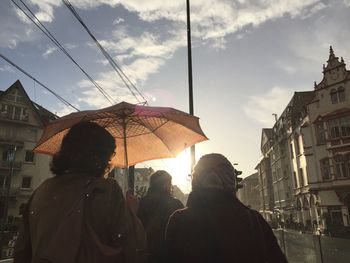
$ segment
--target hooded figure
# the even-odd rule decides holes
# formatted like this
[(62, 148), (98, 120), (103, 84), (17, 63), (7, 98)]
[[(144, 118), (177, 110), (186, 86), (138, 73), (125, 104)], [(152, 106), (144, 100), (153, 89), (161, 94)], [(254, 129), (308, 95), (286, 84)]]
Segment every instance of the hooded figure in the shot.
[(183, 204), (171, 195), (172, 183), (171, 184), (172, 178), (170, 174), (163, 170), (159, 170), (152, 174), (150, 178), (150, 182), (148, 191), (145, 197), (140, 200), (138, 216), (142, 222), (146, 232), (147, 238), (149, 257), (149, 263), (159, 263), (163, 252), (163, 248), (165, 233), (165, 229), (170, 216), (176, 210), (183, 208)]
[(251, 263), (260, 262), (287, 262), (270, 227), (259, 213), (244, 206), (235, 196), (237, 182), (235, 170), (231, 163), (222, 154), (209, 154), (202, 157), (198, 162), (193, 171), (192, 191), (188, 199), (187, 208), (178, 211), (173, 214), (169, 221), (166, 234), (164, 262), (171, 263), (191, 263), (195, 262), (210, 263), (247, 262)]

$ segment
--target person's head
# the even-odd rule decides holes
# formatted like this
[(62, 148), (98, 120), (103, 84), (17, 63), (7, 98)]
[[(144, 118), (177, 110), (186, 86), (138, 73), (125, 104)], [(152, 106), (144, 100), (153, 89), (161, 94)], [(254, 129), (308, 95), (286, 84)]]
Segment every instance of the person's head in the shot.
[(192, 183), (192, 190), (203, 189), (212, 189), (212, 188), (234, 193), (236, 186), (236, 178), (235, 171), (233, 166), (227, 158), (220, 154), (216, 153), (213, 153), (202, 156), (195, 166), (192, 174), (193, 178)]
[(70, 172), (83, 173), (87, 175), (99, 177), (104, 175), (110, 171), (110, 161), (115, 153), (116, 146), (114, 138), (107, 130), (95, 123), (91, 122), (81, 122), (71, 127), (67, 134), (64, 137), (61, 146), (60, 151), (54, 155), (51, 166), (51, 171), (56, 175), (61, 175), (66, 172)]
[(151, 193), (162, 193), (171, 194), (172, 183), (172, 179), (171, 175), (167, 172), (163, 170), (158, 170), (151, 175), (149, 185), (149, 190), (147, 190)]

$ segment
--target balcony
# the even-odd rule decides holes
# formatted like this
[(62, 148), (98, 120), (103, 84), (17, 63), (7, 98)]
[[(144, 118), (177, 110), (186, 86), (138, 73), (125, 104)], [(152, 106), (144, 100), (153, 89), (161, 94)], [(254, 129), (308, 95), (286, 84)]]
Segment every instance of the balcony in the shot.
[(14, 171), (15, 170), (20, 170), (22, 165), (22, 162), (18, 161), (13, 161), (15, 162), (9, 161), (0, 161), (0, 169), (5, 170), (11, 170), (13, 166)]

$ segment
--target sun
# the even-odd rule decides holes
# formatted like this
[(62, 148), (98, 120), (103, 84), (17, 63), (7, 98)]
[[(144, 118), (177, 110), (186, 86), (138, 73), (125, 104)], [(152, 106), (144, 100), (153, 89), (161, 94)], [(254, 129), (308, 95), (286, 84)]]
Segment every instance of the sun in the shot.
[(175, 158), (169, 159), (164, 160), (166, 166), (165, 169), (171, 174), (173, 179), (172, 181), (173, 185), (177, 185), (182, 191), (188, 193), (191, 189), (191, 178), (190, 176), (191, 172), (191, 168), (190, 153), (189, 149), (187, 149), (182, 152)]

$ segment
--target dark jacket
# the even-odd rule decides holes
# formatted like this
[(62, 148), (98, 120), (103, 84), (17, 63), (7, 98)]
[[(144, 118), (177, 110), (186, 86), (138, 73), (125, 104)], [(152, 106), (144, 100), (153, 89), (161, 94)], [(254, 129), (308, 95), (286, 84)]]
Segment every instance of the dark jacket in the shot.
[(270, 227), (259, 213), (246, 207), (231, 193), (224, 193), (219, 190), (210, 189), (203, 191), (194, 191), (189, 195), (188, 204), (188, 208), (175, 212), (170, 219), (167, 229), (163, 262), (170, 263), (212, 263), (245, 262), (249, 263), (260, 262), (280, 263), (287, 262)]
[[(101, 243), (113, 247), (113, 246), (122, 247), (121, 253), (122, 262), (144, 262), (135, 251), (145, 249), (145, 237), (141, 223), (132, 213), (127, 206), (121, 190), (117, 183), (113, 179), (93, 178), (80, 174), (65, 174), (51, 178), (47, 180), (34, 192), (24, 218), (29, 219), (22, 226), (15, 249), (15, 262), (38, 262), (42, 255), (46, 253), (48, 244), (52, 242), (52, 238), (62, 223), (67, 221), (67, 212), (83, 197), (87, 182), (92, 181), (91, 187), (93, 191), (89, 199), (84, 206), (83, 220), (88, 222)], [(68, 257), (73, 256), (68, 251), (76, 252), (70, 247), (79, 245), (86, 231), (82, 232), (69, 226), (66, 228), (71, 228), (71, 233), (66, 243), (58, 243), (56, 251), (65, 250)]]
[(138, 216), (142, 222), (146, 232), (147, 238), (148, 250), (150, 255), (149, 258), (149, 263), (160, 262), (160, 258), (162, 253), (166, 226), (171, 215), (175, 211), (184, 207), (182, 203), (177, 199), (168, 194), (164, 193), (156, 193), (148, 192), (146, 196), (141, 199), (139, 207)]

